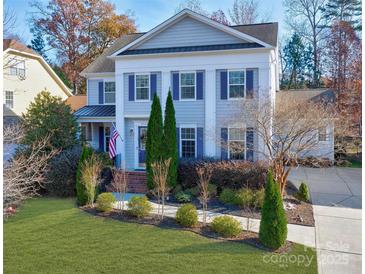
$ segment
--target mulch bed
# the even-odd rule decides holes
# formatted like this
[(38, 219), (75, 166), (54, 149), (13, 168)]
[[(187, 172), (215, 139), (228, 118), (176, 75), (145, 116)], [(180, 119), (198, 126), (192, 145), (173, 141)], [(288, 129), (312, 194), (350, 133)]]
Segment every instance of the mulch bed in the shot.
[(169, 229), (173, 229), (192, 232), (208, 238), (214, 239), (220, 241), (225, 241), (249, 244), (250, 245), (265, 251), (279, 253), (281, 254), (290, 252), (292, 250), (294, 243), (289, 241), (288, 241), (281, 247), (279, 249), (273, 250), (262, 245), (258, 237), (258, 233), (253, 232), (249, 231), (242, 231), (237, 237), (233, 238), (226, 238), (220, 237), (217, 233), (213, 231), (209, 225), (204, 226), (200, 222), (196, 227), (190, 228), (186, 228), (179, 225), (174, 218), (169, 217), (165, 217), (161, 221), (156, 214), (151, 214), (144, 218), (139, 219), (129, 214), (128, 215), (128, 211), (124, 211), (121, 215), (118, 211), (114, 210), (108, 213), (97, 211), (96, 208), (85, 207), (80, 207), (80, 209), (94, 216), (113, 219), (114, 220), (132, 223), (136, 223), (146, 225), (152, 225), (160, 228)]

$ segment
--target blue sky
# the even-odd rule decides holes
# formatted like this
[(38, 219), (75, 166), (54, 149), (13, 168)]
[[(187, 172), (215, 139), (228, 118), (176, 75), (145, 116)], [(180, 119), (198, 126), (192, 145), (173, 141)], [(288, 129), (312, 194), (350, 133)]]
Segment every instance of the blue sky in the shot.
[[(149, 30), (159, 24), (173, 15), (176, 7), (183, 1), (181, 0), (108, 0), (115, 5), (118, 13), (123, 13), (129, 10), (133, 12), (138, 31), (144, 32)], [(16, 14), (17, 18), (17, 25), (16, 32), (25, 42), (29, 43), (32, 37), (29, 28), (28, 20), (32, 11), (30, 4), (31, 1), (23, 0), (7, 0), (6, 5), (10, 7)], [(275, 21), (279, 22), (279, 28), (281, 33), (285, 30), (284, 25), (284, 11), (281, 0), (259, 0), (262, 14), (269, 14), (270, 21)], [(220, 9), (222, 9), (228, 17), (228, 8), (232, 7), (234, 0), (200, 0), (204, 9), (210, 12)], [(49, 0), (41, 0), (41, 2), (47, 3)]]

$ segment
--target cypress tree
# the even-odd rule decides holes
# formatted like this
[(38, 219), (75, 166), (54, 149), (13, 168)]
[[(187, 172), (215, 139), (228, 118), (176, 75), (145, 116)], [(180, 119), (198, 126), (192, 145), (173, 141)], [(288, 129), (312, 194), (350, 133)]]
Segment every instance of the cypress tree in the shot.
[(153, 174), (151, 168), (151, 164), (157, 160), (161, 160), (163, 156), (162, 149), (163, 130), (162, 111), (159, 97), (155, 94), (151, 108), (151, 110), (147, 128), (146, 153), (146, 161), (147, 181), (147, 185), (151, 190), (154, 186), (153, 179)]
[(168, 183), (170, 187), (175, 188), (177, 175), (178, 155), (177, 145), (176, 128), (175, 112), (171, 92), (169, 91), (166, 103), (165, 114), (164, 126), (163, 145), (163, 149), (164, 159), (172, 158), (169, 169), (168, 179)]
[(87, 146), (83, 146), (81, 156), (79, 160), (76, 175), (76, 189), (77, 203), (81, 206), (85, 205), (87, 201), (87, 197), (85, 187), (83, 183), (81, 181), (81, 167), (83, 162), (90, 157), (93, 153), (93, 149)]
[(285, 243), (287, 236), (287, 222), (279, 187), (279, 185), (275, 182), (273, 178), (272, 172), (270, 169), (267, 176), (267, 181), (265, 187), (265, 195), (264, 202), (261, 214), (261, 220), (259, 234), (259, 238), (262, 243), (269, 248), (276, 249), (280, 247)]

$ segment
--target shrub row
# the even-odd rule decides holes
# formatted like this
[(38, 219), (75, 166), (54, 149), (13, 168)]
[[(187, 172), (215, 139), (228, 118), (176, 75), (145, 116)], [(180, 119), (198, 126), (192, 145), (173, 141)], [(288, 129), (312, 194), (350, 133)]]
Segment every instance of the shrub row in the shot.
[(264, 189), (257, 190), (253, 190), (248, 188), (243, 188), (237, 191), (232, 190), (227, 188), (223, 190), (219, 197), (220, 201), (224, 203), (224, 204), (235, 205), (239, 206), (243, 208), (247, 207), (262, 208), (263, 203), (264, 199)]
[(266, 175), (268, 168), (265, 162), (232, 161), (203, 160), (205, 161), (180, 161), (178, 168), (178, 181), (184, 190), (196, 187), (198, 181), (198, 177), (196, 171), (196, 167), (203, 165), (208, 163), (213, 166), (213, 172), (211, 180), (211, 183), (221, 189), (226, 188), (239, 189), (244, 187), (260, 189), (264, 186)]

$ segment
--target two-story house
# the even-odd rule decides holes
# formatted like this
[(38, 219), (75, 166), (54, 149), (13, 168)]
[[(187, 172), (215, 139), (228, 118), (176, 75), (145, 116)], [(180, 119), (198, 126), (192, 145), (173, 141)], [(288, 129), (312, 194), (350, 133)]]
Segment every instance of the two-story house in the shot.
[[(239, 121), (232, 119), (234, 107), (240, 104), (241, 100), (251, 100), (255, 98), (258, 103), (263, 100), (269, 100), (275, 104), (275, 93), (279, 89), (278, 72), (278, 24), (274, 23), (228, 26), (221, 24), (201, 15), (185, 9), (146, 33), (138, 33), (126, 35), (120, 38), (83, 71), (82, 75), (87, 78), (87, 105), (79, 110), (75, 114), (88, 140), (95, 149), (108, 151), (111, 125), (115, 124), (123, 140), (117, 140), (118, 165), (129, 170), (137, 170), (144, 167), (144, 155), (147, 125), (153, 97), (155, 93), (160, 97), (163, 112), (169, 89), (172, 93), (177, 127), (179, 158), (193, 158), (212, 157), (220, 159), (236, 159), (257, 160), (263, 156), (254, 152), (264, 145), (255, 134), (250, 119)], [(238, 144), (242, 147), (241, 152), (230, 148)]]
[(62, 81), (44, 59), (37, 53), (18, 41), (13, 39), (3, 39), (3, 75), (4, 121), (5, 123), (17, 120), (26, 110), (29, 105), (40, 92), (44, 90), (49, 91), (52, 95), (60, 97), (65, 100), (72, 95), (70, 90)]

